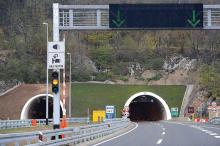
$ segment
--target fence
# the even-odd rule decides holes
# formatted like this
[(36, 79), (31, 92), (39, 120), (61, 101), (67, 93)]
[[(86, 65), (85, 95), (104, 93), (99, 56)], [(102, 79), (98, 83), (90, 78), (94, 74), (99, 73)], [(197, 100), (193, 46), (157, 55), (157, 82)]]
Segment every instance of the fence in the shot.
[[(0, 130), (5, 129), (21, 128), (27, 127), (31, 127), (32, 125), (32, 119), (27, 119), (29, 120), (3, 120), (1, 121), (0, 119)], [(67, 118), (67, 122), (70, 123), (87, 123), (89, 122), (89, 118), (87, 117), (84, 117), (80, 118)], [(39, 125), (46, 125), (46, 119), (36, 119), (36, 124)], [(49, 119), (49, 123), (52, 123), (52, 119)]]
[(55, 146), (69, 144), (77, 144), (81, 143), (98, 138), (103, 136), (108, 135), (126, 127), (130, 124), (128, 119), (117, 119), (116, 121), (112, 120), (109, 122), (105, 122), (101, 124), (93, 124), (84, 126), (67, 128), (63, 129), (41, 131), (35, 132), (20, 133), (12, 134), (4, 134), (0, 135), (0, 146), (11, 145), (19, 146), (22, 145), (29, 145), (33, 146), (46, 145)]

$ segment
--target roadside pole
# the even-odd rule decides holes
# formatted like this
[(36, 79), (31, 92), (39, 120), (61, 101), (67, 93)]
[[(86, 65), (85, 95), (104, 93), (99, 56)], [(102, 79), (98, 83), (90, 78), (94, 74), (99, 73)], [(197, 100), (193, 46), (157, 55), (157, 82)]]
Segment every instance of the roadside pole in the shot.
[(44, 25), (46, 25), (47, 31), (47, 60), (46, 67), (47, 65), (46, 70), (46, 125), (48, 125), (49, 124), (48, 119), (48, 113), (49, 115), (48, 111), (49, 113), (48, 104), (48, 83), (49, 85), (48, 81), (49, 83), (48, 78), (48, 23), (43, 22)]

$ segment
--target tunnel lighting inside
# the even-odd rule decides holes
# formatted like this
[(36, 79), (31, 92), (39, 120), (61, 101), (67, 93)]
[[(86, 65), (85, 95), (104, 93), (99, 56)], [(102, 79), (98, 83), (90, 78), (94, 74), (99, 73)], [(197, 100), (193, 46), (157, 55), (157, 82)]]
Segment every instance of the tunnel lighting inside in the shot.
[[(30, 98), (26, 103), (22, 110), (21, 117), (21, 119), (45, 119), (46, 117), (46, 97), (43, 93), (43, 95), (40, 95)], [(53, 97), (50, 95), (48, 99), (48, 110), (49, 108), (48, 118), (53, 118)], [(62, 117), (62, 104), (60, 107), (60, 117)]]
[(151, 96), (143, 95), (145, 96), (140, 96), (136, 98), (130, 103), (129, 108), (129, 117), (131, 121), (155, 121), (162, 120), (164, 119), (163, 115), (164, 111), (164, 107), (163, 106), (160, 102), (160, 101)]

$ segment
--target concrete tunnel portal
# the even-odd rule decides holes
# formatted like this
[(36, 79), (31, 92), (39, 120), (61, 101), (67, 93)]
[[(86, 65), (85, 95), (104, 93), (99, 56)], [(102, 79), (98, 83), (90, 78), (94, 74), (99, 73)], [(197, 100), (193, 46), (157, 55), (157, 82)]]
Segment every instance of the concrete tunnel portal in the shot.
[[(21, 114), (20, 119), (45, 119), (46, 117), (46, 94), (39, 94), (39, 95), (32, 97), (26, 102), (22, 110)], [(49, 119), (53, 118), (53, 95), (49, 94), (48, 95), (48, 115)], [(63, 105), (61, 101), (60, 103), (60, 117), (62, 117), (63, 109)]]
[(166, 102), (159, 96), (153, 93), (149, 92), (139, 92), (139, 93), (132, 95), (127, 101), (124, 106), (126, 110), (127, 108), (129, 112), (129, 114), (128, 119), (129, 117), (131, 121), (152, 121), (167, 120), (171, 119), (171, 114), (168, 106)]

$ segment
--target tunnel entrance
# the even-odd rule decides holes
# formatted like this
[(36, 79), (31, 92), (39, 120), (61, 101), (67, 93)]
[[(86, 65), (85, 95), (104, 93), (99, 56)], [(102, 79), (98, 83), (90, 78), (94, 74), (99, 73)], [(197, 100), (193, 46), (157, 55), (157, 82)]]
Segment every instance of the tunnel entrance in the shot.
[[(45, 94), (41, 94), (33, 97), (27, 101), (22, 110), (21, 115), (21, 119), (45, 119), (46, 117), (46, 96)], [(48, 117), (49, 119), (53, 118), (53, 96), (49, 94), (48, 99), (48, 108), (49, 112), (48, 113)], [(62, 106), (62, 102), (60, 105), (60, 117), (62, 117), (63, 113)]]
[[(46, 117), (46, 96), (43, 97), (39, 98), (38, 98), (31, 103), (30, 106), (28, 113), (28, 119), (45, 119)], [(49, 97), (48, 100), (48, 110), (49, 108), (48, 117), (49, 119), (53, 118), (53, 101), (52, 97)], [(61, 110), (60, 111), (60, 117), (62, 117), (62, 110)], [(60, 110), (61, 108), (60, 106)]]
[(144, 95), (136, 98), (130, 103), (129, 108), (129, 117), (131, 121), (155, 121), (162, 120), (164, 119), (163, 115), (164, 110), (163, 106), (158, 100), (151, 96)]
[(123, 113), (122, 112), (123, 117), (127, 117), (130, 118), (131, 121), (152, 121), (165, 120), (169, 120), (171, 119), (171, 115), (170, 110), (166, 102), (159, 96), (151, 92), (140, 92), (131, 96), (126, 102), (124, 106)]

